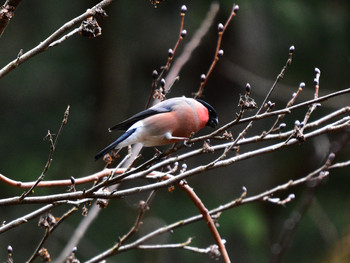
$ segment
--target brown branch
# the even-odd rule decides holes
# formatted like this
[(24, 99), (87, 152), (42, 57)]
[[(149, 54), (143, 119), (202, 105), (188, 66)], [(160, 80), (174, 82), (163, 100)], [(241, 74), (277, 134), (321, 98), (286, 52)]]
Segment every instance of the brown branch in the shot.
[[(72, 193), (52, 194), (52, 195), (33, 197), (28, 197), (21, 201), (18, 197), (5, 198), (0, 201), (0, 206), (31, 203), (49, 203), (61, 200), (74, 200), (86, 198), (102, 198), (104, 199), (119, 198), (134, 194), (158, 189), (170, 186), (176, 184), (180, 181), (196, 174), (202, 173), (207, 170), (215, 169), (233, 164), (240, 161), (255, 157), (259, 155), (276, 151), (287, 146), (299, 143), (295, 138), (285, 143), (286, 142), (277, 143), (263, 148), (240, 154), (240, 155), (216, 162), (214, 165), (210, 164), (199, 166), (164, 181), (153, 183), (142, 186), (138, 186), (127, 189), (106, 193), (102, 191), (87, 194), (86, 191), (79, 191)], [(350, 120), (340, 125), (334, 126), (331, 124), (309, 133), (305, 134), (305, 138), (308, 139), (321, 134), (333, 132), (346, 128), (350, 126)], [(134, 179), (144, 177), (152, 171), (159, 164), (157, 164), (147, 170), (136, 173), (129, 179)], [(114, 178), (108, 182), (111, 184), (115, 183)]]
[(11, 229), (19, 226), (25, 223), (27, 223), (31, 220), (36, 218), (44, 213), (49, 211), (56, 207), (61, 205), (63, 204), (67, 204), (71, 205), (78, 206), (82, 203), (86, 202), (91, 201), (90, 199), (86, 199), (84, 200), (74, 201), (70, 201), (62, 200), (64, 201), (55, 202), (51, 204), (49, 204), (30, 213), (18, 218), (13, 220), (10, 222), (3, 222), (2, 226), (0, 228), (0, 234), (7, 231)]
[[(266, 197), (270, 197), (282, 191), (286, 191), (292, 187), (308, 182), (315, 179), (317, 180), (321, 180), (328, 175), (324, 172), (334, 167), (336, 168), (339, 166), (336, 164), (330, 166), (330, 162), (328, 159), (327, 162), (319, 168), (305, 176), (301, 178), (294, 181), (292, 180), (259, 194), (250, 197), (246, 197), (247, 193), (247, 189), (243, 188), (243, 192), (240, 197), (234, 200), (209, 211), (208, 214), (212, 215), (212, 216), (241, 205), (259, 201), (266, 201)], [(120, 247), (118, 252), (122, 252), (130, 250), (139, 248), (139, 246), (150, 239), (167, 232), (171, 231), (175, 229), (198, 221), (203, 219), (203, 215), (201, 214), (185, 219), (183, 219), (171, 224), (157, 229), (151, 232), (131, 243)], [(88, 261), (86, 261), (90, 263), (95, 262), (95, 258)], [(341, 166), (345, 165), (343, 163)]]
[[(89, 212), (87, 216), (82, 219), (78, 226), (74, 228), (74, 230), (71, 234), (71, 238), (70, 240), (66, 242), (65, 246), (61, 251), (60, 253), (53, 262), (58, 263), (65, 262), (66, 259), (68, 254), (72, 252), (86, 232), (102, 210), (96, 203), (89, 209)], [(92, 200), (89, 201), (92, 202)]]
[(21, 0), (7, 0), (4, 5), (1, 6), (0, 11), (0, 39), (5, 29), (14, 15), (14, 13), (19, 4), (20, 4)]
[(289, 57), (286, 62), (286, 63), (279, 74), (278, 75), (270, 90), (269, 91), (261, 105), (256, 115), (260, 114), (264, 108), (266, 103), (274, 90), (278, 83), (284, 76), (288, 67), (289, 67), (292, 62), (292, 57), (296, 47), (292, 46), (289, 48)]
[(272, 245), (272, 256), (270, 262), (273, 263), (281, 262), (284, 254), (289, 246), (295, 231), (296, 231), (298, 225), (306, 212), (312, 203), (318, 187), (328, 172), (331, 163), (334, 159), (335, 156), (332, 152), (328, 157), (326, 162), (320, 170), (317, 177), (312, 176), (306, 177), (309, 179), (314, 178), (313, 183), (308, 185), (306, 192), (300, 202), (299, 207), (297, 207), (286, 221), (289, 224), (285, 223), (283, 228), (279, 239), (276, 243)]
[[(302, 123), (303, 127), (301, 127), (301, 133), (302, 133), (312, 113), (316, 108), (318, 104), (317, 103), (313, 103), (315, 104), (310, 105), (308, 110), (306, 114), (305, 115), (304, 119)], [(319, 96), (319, 80), (321, 72), (320, 71), (318, 68), (315, 68), (316, 76), (314, 80), (315, 84), (315, 88), (314, 99), (317, 99)]]
[(199, 89), (195, 95), (195, 98), (200, 98), (202, 95), (205, 86), (208, 80), (208, 79), (217, 63), (219, 59), (223, 54), (223, 50), (220, 49), (221, 45), (222, 38), (224, 33), (233, 17), (236, 16), (237, 13), (239, 9), (239, 5), (234, 4), (231, 13), (224, 26), (220, 23), (218, 26), (218, 38), (214, 58), (210, 67), (207, 73), (202, 80)]
[[(293, 53), (295, 49), (292, 45), (289, 49), (289, 57), (286, 62), (280, 73), (277, 77), (274, 83), (265, 98), (260, 107), (256, 113), (255, 116), (259, 115), (263, 110), (268, 100), (278, 83), (283, 77), (289, 65), (291, 64), (292, 60)], [(249, 123), (246, 127), (239, 135), (235, 140), (225, 151), (221, 157), (225, 157), (227, 152), (231, 150), (236, 145), (239, 140), (245, 136), (248, 131), (252, 127), (254, 120), (253, 120), (249, 122)], [(250, 92), (250, 87), (249, 89), (249, 94)]]
[[(79, 178), (75, 178), (74, 181), (75, 185), (83, 184), (99, 180), (104, 177), (108, 177), (113, 174), (122, 176), (115, 178), (119, 181), (127, 176), (130, 176), (129, 180), (135, 179), (146, 166), (151, 162), (147, 161), (139, 167), (126, 173), (125, 174), (126, 168), (110, 169), (105, 169), (97, 173)], [(162, 174), (157, 174), (157, 172), (152, 172), (152, 170), (159, 169), (177, 161), (180, 161), (203, 153), (203, 149), (198, 149), (185, 153), (176, 157), (172, 157), (164, 161), (158, 163), (151, 167), (152, 169), (148, 169), (141, 173), (143, 177), (148, 174), (151, 176), (162, 176)], [(236, 145), (242, 145), (264, 140), (286, 139), (291, 135), (293, 131), (283, 133), (266, 135), (262, 140), (261, 135), (254, 136), (240, 140)], [(350, 111), (350, 107), (346, 107), (334, 112), (306, 125), (305, 130), (314, 128), (335, 117)], [(0, 175), (0, 181), (1, 181), (11, 186), (21, 188), (31, 188), (35, 183), (35, 181), (31, 182), (24, 182), (13, 180), (1, 174)], [(71, 179), (64, 180), (42, 181), (35, 187), (67, 187), (72, 185)], [(212, 146), (214, 151), (223, 149), (229, 145), (229, 143)], [(346, 117), (332, 124), (334, 125), (341, 125), (350, 120)], [(151, 161), (155, 161), (157, 159), (153, 157)], [(101, 187), (107, 185), (105, 184), (99, 186)], [(98, 186), (94, 189), (97, 190)]]
[[(75, 179), (75, 183), (76, 185), (94, 181), (98, 181), (101, 178), (109, 175), (112, 171), (112, 169), (106, 169), (91, 175), (82, 177), (83, 178), (77, 178)], [(11, 186), (25, 189), (33, 187), (33, 186), (36, 182), (37, 181), (28, 182), (24, 182), (13, 180), (1, 174), (0, 175), (0, 181), (1, 181)], [(43, 181), (39, 182), (36, 186), (37, 187), (49, 187), (68, 186), (72, 186), (72, 182), (70, 178), (65, 180)], [(125, 170), (121, 169), (116, 172), (120, 173), (123, 173), (124, 171)]]
[(208, 226), (208, 227), (214, 238), (219, 248), (222, 257), (224, 262), (227, 263), (231, 262), (224, 244), (216, 227), (214, 222), (207, 209), (201, 200), (187, 183), (183, 181), (182, 180), (179, 184), (179, 185), (186, 193), (199, 210)]
[(42, 248), (45, 242), (49, 237), (52, 232), (66, 219), (71, 216), (74, 212), (76, 212), (78, 208), (75, 206), (68, 211), (61, 217), (59, 219), (53, 226), (48, 227), (47, 226), (45, 230), (46, 230), (44, 235), (42, 239), (33, 253), (27, 262), (29, 263), (34, 261), (33, 260), (40, 254), (38, 254), (40, 249)]
[(68, 120), (70, 106), (68, 106), (64, 114), (64, 117), (62, 121), (61, 125), (57, 134), (54, 143), (52, 137), (52, 135), (49, 130), (46, 138), (48, 138), (50, 142), (50, 150), (49, 154), (48, 159), (44, 168), (44, 169), (41, 174), (36, 181), (30, 188), (27, 192), (23, 193), (21, 197), (22, 200), (29, 195), (33, 193), (34, 188), (43, 180), (46, 173), (51, 165), (54, 152), (59, 138), (61, 134), (63, 128), (66, 124)]
[(18, 218), (8, 223), (3, 224), (0, 228), (0, 233), (6, 232), (7, 231), (31, 220), (50, 210), (56, 206), (66, 202), (56, 202), (52, 204), (49, 204), (26, 215)]
[[(216, 228), (215, 224), (208, 211), (200, 199), (195, 193), (191, 187), (184, 181), (180, 181), (178, 185), (182, 188), (194, 203), (201, 213), (207, 224), (209, 229), (213, 236), (218, 246), (225, 263), (231, 262), (227, 253), (224, 243), (221, 238), (219, 233)], [(146, 210), (154, 195), (154, 191), (152, 191), (149, 197), (146, 202), (141, 205), (139, 214), (133, 227), (129, 231), (129, 232), (122, 237), (116, 245), (102, 253), (96, 256), (92, 259), (87, 262), (91, 263), (100, 261), (118, 253), (120, 251), (119, 249), (125, 241), (131, 237), (138, 229), (141, 223), (141, 221)], [(161, 176), (161, 180), (166, 180), (172, 177), (171, 175), (162, 173)], [(171, 171), (174, 172), (177, 168), (177, 167)]]
[(120, 239), (118, 243), (109, 249), (102, 253), (96, 256), (92, 259), (87, 262), (101, 262), (102, 260), (112, 256), (118, 253), (121, 245), (128, 240), (131, 236), (137, 232), (139, 228), (142, 223), (142, 218), (143, 220), (144, 215), (153, 199), (156, 191), (152, 191), (146, 201), (142, 203), (140, 203), (140, 210), (135, 222), (132, 228), (122, 237)]
[(52, 44), (66, 32), (70, 30), (81, 22), (89, 17), (94, 16), (99, 8), (103, 8), (109, 5), (113, 0), (104, 0), (99, 3), (79, 16), (67, 22), (58, 29), (47, 38), (40, 43), (40, 44), (23, 54), (18, 56), (17, 58), (9, 63), (4, 67), (0, 71), (0, 79), (9, 73), (20, 65), (36, 55), (45, 51), (50, 47), (50, 44)]
[(290, 114), (293, 110), (306, 106), (328, 100), (328, 99), (339, 96), (345, 94), (350, 93), (350, 88), (349, 88), (334, 92), (321, 97), (303, 102), (293, 106), (288, 107), (283, 109), (270, 112), (266, 112), (261, 114), (256, 114), (250, 117), (243, 118), (239, 120), (234, 120), (230, 122), (211, 133), (211, 134), (199, 137), (189, 140), (189, 144), (190, 143), (203, 140), (214, 137), (216, 135), (220, 133), (237, 124), (241, 124), (247, 122), (249, 122), (255, 120), (259, 120), (273, 116), (279, 115), (282, 114)]
[[(256, 113), (255, 116), (259, 115), (263, 110), (267, 101), (275, 88), (279, 80), (282, 79), (288, 67), (291, 63), (292, 61), (292, 57), (294, 50), (294, 46), (292, 46), (289, 50), (289, 57), (285, 65), (282, 69), (280, 73), (277, 77), (275, 82), (272, 86), (265, 98), (262, 104)], [(237, 145), (238, 141), (242, 139), (251, 128), (252, 128), (254, 120), (251, 120), (245, 128), (239, 134), (233, 142), (228, 146), (226, 148), (219, 158), (213, 161), (210, 165), (214, 165), (217, 162), (222, 160), (226, 158), (227, 153), (231, 151)], [(234, 123), (237, 123), (240, 119), (242, 115), (244, 110), (248, 109), (252, 106), (247, 106), (247, 108), (245, 107), (245, 103), (242, 103), (241, 109), (240, 113), (234, 121)], [(246, 93), (244, 97), (247, 102), (249, 99), (248, 95), (251, 93), (251, 87), (248, 82), (246, 86)], [(253, 107), (255, 107), (255, 101)]]
[[(124, 174), (127, 168), (120, 168), (116, 169), (105, 169), (91, 175), (86, 176), (79, 178), (74, 178), (74, 184), (77, 185), (98, 181), (103, 178), (111, 175), (112, 173), (116, 175), (119, 174)], [(72, 185), (72, 179), (64, 179), (62, 180), (54, 180), (40, 181), (35, 187), (43, 188), (50, 187), (67, 187)], [(38, 181), (24, 182), (13, 180), (1, 174), (0, 175), (0, 181), (1, 181), (11, 186), (24, 189), (32, 188), (36, 183)], [(149, 173), (150, 176), (159, 176), (160, 174), (156, 172), (152, 172), (154, 173)], [(133, 172), (134, 170), (130, 171)]]
[(167, 75), (166, 79), (166, 83), (164, 88), (167, 93), (170, 91), (172, 80), (176, 79), (184, 65), (188, 62), (193, 52), (199, 45), (202, 39), (207, 33), (213, 22), (219, 10), (219, 5), (217, 2), (213, 2), (210, 7), (207, 13), (205, 18), (198, 29), (193, 35), (190, 41), (185, 45), (181, 54), (175, 61), (172, 66)]
[[(187, 241), (180, 243), (173, 244), (169, 244), (145, 245), (139, 245), (138, 248), (139, 249), (147, 250), (152, 249), (150, 250), (159, 249), (167, 249), (182, 248), (187, 249), (192, 251), (196, 250), (191, 247), (188, 247), (188, 245), (192, 242), (192, 238), (191, 237), (187, 239)], [(204, 251), (203, 253), (205, 253)]]
[[(272, 126), (268, 132), (265, 132), (260, 136), (264, 137), (269, 134), (280, 130), (281, 128), (282, 127), (277, 127), (277, 124), (284, 118), (286, 114), (279, 114), (275, 122)], [(288, 102), (285, 108), (291, 107), (294, 103), (296, 99), (300, 93), (303, 89), (305, 85), (303, 82), (299, 84), (299, 88), (298, 88), (297, 92), (293, 93), (292, 97)]]
[[(145, 108), (147, 108), (150, 106), (151, 100), (154, 95), (155, 90), (158, 84), (166, 73), (167, 73), (170, 68), (172, 62), (176, 52), (180, 44), (188, 32), (185, 30), (183, 30), (185, 14), (186, 14), (187, 8), (185, 5), (182, 5), (180, 14), (181, 18), (180, 27), (178, 38), (176, 43), (173, 49), (169, 49), (168, 54), (168, 59), (166, 65), (162, 67), (162, 71), (158, 74), (157, 70), (153, 71), (153, 77), (152, 88), (147, 101)], [(161, 91), (165, 93), (165, 90)], [(165, 84), (164, 82), (163, 86), (163, 88)]]
[(144, 217), (145, 213), (149, 208), (149, 206), (153, 199), (155, 195), (155, 191), (152, 191), (149, 195), (149, 196), (145, 202), (140, 202), (139, 206), (139, 210), (140, 210), (135, 223), (128, 233), (123, 236), (119, 241), (118, 243), (118, 247), (130, 238), (133, 234), (137, 232), (140, 227), (141, 226), (143, 217)]

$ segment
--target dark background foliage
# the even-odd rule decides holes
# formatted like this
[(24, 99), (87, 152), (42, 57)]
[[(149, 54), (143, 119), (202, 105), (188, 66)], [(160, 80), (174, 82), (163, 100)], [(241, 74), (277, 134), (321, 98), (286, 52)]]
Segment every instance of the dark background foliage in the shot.
[[(76, 35), (59, 46), (37, 56), (3, 78), (0, 83), (0, 173), (21, 181), (35, 180), (40, 174), (46, 161), (49, 148), (48, 142), (42, 140), (48, 130), (56, 133), (68, 104), (71, 108), (69, 120), (60, 139), (47, 179), (79, 177), (101, 170), (104, 164), (93, 160), (93, 155), (118, 135), (106, 132), (108, 127), (143, 109), (150, 91), (153, 71), (166, 63), (168, 48), (173, 47), (178, 35), (180, 6), (186, 3), (188, 10), (185, 20), (185, 28), (188, 33), (184, 43), (189, 40), (204, 18), (211, 1), (165, 1), (155, 9), (148, 1), (131, 1), (121, 0), (113, 2), (107, 9), (108, 18), (98, 20), (103, 34), (93, 40)], [(207, 84), (203, 98), (217, 109), (221, 125), (232, 120), (238, 110), (237, 103), (247, 81), (252, 85), (252, 97), (260, 104), (287, 59), (289, 47), (294, 44), (296, 49), (292, 65), (271, 98), (282, 109), (302, 80), (307, 84), (298, 101), (313, 98), (314, 66), (322, 71), (320, 95), (349, 87), (350, 29), (350, 1), (262, 1), (254, 0), (235, 2), (241, 7), (238, 16), (234, 18), (224, 36), (223, 42), (224, 56), (219, 62)], [(331, 149), (337, 150), (335, 143), (348, 134), (324, 135), (296, 146), (193, 177), (188, 181), (209, 209), (240, 196), (242, 186), (246, 186), (250, 196), (292, 179), (301, 177), (319, 166)], [(346, 236), (349, 238), (349, 168), (333, 172), (319, 188), (315, 201), (300, 223), (290, 248), (285, 256), (285, 262), (328, 262)], [(285, 207), (264, 203), (243, 206), (224, 213), (220, 219), (220, 233), (227, 241), (228, 251), (234, 262), (266, 262), (270, 257), (272, 244), (277, 241), (285, 221), (302, 199), (304, 186), (291, 190), (298, 198)], [(80, 14), (98, 1), (32, 1), (22, 1), (0, 41), (0, 61), (2, 67), (16, 57), (20, 49), (27, 51), (36, 45), (64, 23)], [(137, 211), (137, 202), (145, 196), (139, 195), (122, 200), (112, 201), (89, 230), (78, 248), (78, 258), (84, 260), (111, 246), (133, 224)], [(213, 58), (217, 37), (216, 24), (225, 22), (234, 2), (220, 1), (220, 10), (214, 24), (181, 72), (179, 81), (167, 97), (190, 96), (199, 88), (200, 75), (206, 72)], [(176, 189), (172, 194), (164, 190), (158, 192), (139, 234), (197, 213), (194, 206), (181, 191)], [(37, 227), (35, 221), (0, 235), (0, 258), (5, 261), (7, 245), (12, 245), (16, 263), (27, 259), (41, 238), (44, 230)], [(176, 250), (158, 251), (133, 251), (119, 255), (119, 262), (213, 262), (208, 257)], [(202, 248), (212, 244), (213, 240), (204, 223), (200, 222), (165, 236), (156, 242), (182, 242), (189, 236), (195, 236), (193, 244)], [(81, 214), (76, 214), (63, 224), (61, 230), (53, 235), (47, 245), (53, 258), (60, 250), (81, 218)], [(31, 210), (36, 206), (0, 207), (0, 220), (11, 220)], [(323, 103), (312, 118), (349, 104), (349, 95)], [(20, 190), (1, 185), (1, 198), (21, 194)], [(303, 108), (285, 120), (289, 127), (306, 112)], [(255, 126), (248, 135), (258, 133), (269, 126), (269, 121), (263, 121)], [(345, 160), (350, 154), (348, 143), (339, 143), (344, 149), (336, 160)], [(143, 155), (145, 160), (154, 154), (153, 149), (144, 149)], [(233, 127), (232, 134), (237, 135), (241, 127)], [(60, 208), (53, 213), (58, 216), (65, 210)], [(188, 164), (191, 168), (198, 164), (198, 160)], [(41, 190), (37, 193), (57, 191), (49, 189)], [(107, 261), (116, 263), (118, 256)]]

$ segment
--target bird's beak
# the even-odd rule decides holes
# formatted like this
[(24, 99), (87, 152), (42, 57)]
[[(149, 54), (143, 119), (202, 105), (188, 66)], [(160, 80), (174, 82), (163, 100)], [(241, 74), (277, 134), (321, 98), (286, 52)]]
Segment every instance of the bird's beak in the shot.
[(215, 119), (211, 119), (209, 123), (209, 126), (213, 128), (215, 128), (218, 124), (218, 118), (213, 118)]

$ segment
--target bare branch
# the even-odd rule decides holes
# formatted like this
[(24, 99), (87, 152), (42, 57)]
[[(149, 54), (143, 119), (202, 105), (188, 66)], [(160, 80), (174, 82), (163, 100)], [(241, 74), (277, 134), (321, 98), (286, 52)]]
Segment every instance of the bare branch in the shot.
[(140, 210), (135, 223), (128, 233), (123, 236), (116, 245), (109, 249), (99, 255), (98, 255), (88, 262), (99, 262), (104, 259), (114, 255), (119, 252), (119, 249), (123, 243), (127, 241), (139, 228), (141, 224), (143, 216), (148, 208), (149, 205), (153, 199), (156, 191), (152, 191), (149, 196), (145, 203), (144, 202), (140, 203)]
[(14, 15), (14, 13), (19, 4), (20, 4), (21, 0), (7, 0), (4, 5), (1, 6), (0, 11), (0, 39), (5, 29)]
[(202, 95), (203, 91), (208, 79), (220, 58), (223, 54), (223, 50), (220, 49), (221, 45), (222, 38), (224, 33), (233, 17), (235, 17), (239, 9), (239, 5), (234, 4), (232, 8), (231, 13), (226, 22), (224, 27), (221, 23), (218, 26), (218, 37), (216, 49), (213, 61), (208, 71), (202, 80), (199, 89), (195, 95), (195, 98), (200, 98)]
[(219, 5), (217, 2), (213, 2), (210, 7), (207, 13), (205, 18), (198, 29), (193, 35), (191, 39), (185, 46), (181, 55), (177, 58), (166, 77), (166, 81), (165, 90), (169, 93), (171, 87), (170, 84), (179, 74), (184, 65), (188, 62), (193, 52), (199, 45), (202, 39), (207, 33), (213, 22), (219, 10)]
[(76, 206), (67, 211), (62, 217), (61, 216), (57, 222), (51, 223), (54, 225), (50, 226), (47, 226), (46, 229), (45, 233), (42, 239), (36, 249), (33, 253), (28, 261), (25, 261), (29, 263), (33, 261), (39, 254), (40, 249), (42, 248), (45, 242), (49, 237), (50, 235), (59, 225), (60, 224), (69, 217), (75, 212), (77, 211), (77, 207)]
[(220, 252), (224, 262), (227, 263), (231, 262), (229, 256), (225, 247), (224, 242), (223, 242), (212, 218), (208, 212), (207, 208), (206, 208), (201, 200), (187, 183), (182, 181), (179, 185), (186, 193), (197, 207), (201, 213), (207, 224), (219, 248)]
[[(98, 4), (89, 9), (84, 13), (68, 22), (63, 25), (47, 38), (38, 45), (25, 53), (19, 56), (0, 70), (0, 79), (9, 73), (20, 65), (36, 55), (47, 50), (51, 46), (49, 45), (53, 43), (65, 33), (89, 17), (96, 15), (96, 9), (103, 8), (109, 5), (113, 0), (103, 0)], [(57, 43), (52, 46), (56, 46)]]
[(142, 249), (146, 250), (153, 249), (151, 250), (158, 249), (166, 249), (181, 248), (185, 248), (185, 250), (190, 243), (191, 243), (192, 239), (193, 238), (188, 238), (188, 240), (182, 243), (172, 244), (166, 244), (162, 245), (158, 244), (159, 245), (142, 245), (138, 246), (138, 249)]
[(23, 193), (21, 197), (22, 200), (27, 196), (33, 193), (34, 188), (43, 180), (45, 175), (49, 168), (52, 162), (53, 155), (59, 138), (61, 134), (63, 128), (67, 122), (68, 120), (70, 106), (68, 106), (64, 114), (64, 117), (56, 137), (54, 142), (53, 143), (52, 135), (49, 130), (46, 138), (48, 138), (50, 142), (50, 150), (47, 162), (41, 174), (36, 181), (27, 192)]
[[(264, 198), (269, 197), (279, 192), (288, 190), (292, 187), (309, 181), (315, 179), (322, 180), (326, 176), (325, 172), (330, 168), (331, 161), (334, 157), (330, 155), (329, 159), (326, 162), (323, 166), (304, 177), (294, 181), (290, 181), (286, 183), (273, 188), (260, 194), (250, 197), (246, 197), (247, 191), (244, 187), (241, 197), (235, 199), (235, 200), (211, 210), (208, 212), (210, 215), (214, 215), (237, 206), (253, 202), (260, 201), (265, 201)], [(195, 216), (175, 222), (175, 223), (157, 229), (147, 234), (133, 242), (129, 244), (119, 247), (118, 251), (121, 252), (127, 251), (133, 249), (139, 248), (142, 244), (150, 239), (162, 234), (183, 226), (203, 219), (203, 215), (199, 215)], [(95, 262), (99, 262), (105, 255), (107, 251), (102, 253), (98, 256), (86, 262), (90, 263)]]
[[(350, 88), (346, 89), (345, 89), (325, 95), (316, 99), (309, 100), (283, 109), (254, 115), (250, 117), (244, 118), (238, 120), (234, 120), (227, 124), (216, 130), (210, 134), (205, 136), (199, 137), (189, 140), (190, 143), (195, 142), (200, 140), (204, 140), (208, 138), (211, 138), (216, 135), (220, 133), (237, 124), (248, 122), (255, 120), (259, 120), (273, 116), (283, 114), (290, 114), (293, 110), (306, 106), (328, 100), (328, 99), (339, 96), (345, 94), (350, 93)], [(346, 108), (348, 112), (348, 106), (344, 108)]]

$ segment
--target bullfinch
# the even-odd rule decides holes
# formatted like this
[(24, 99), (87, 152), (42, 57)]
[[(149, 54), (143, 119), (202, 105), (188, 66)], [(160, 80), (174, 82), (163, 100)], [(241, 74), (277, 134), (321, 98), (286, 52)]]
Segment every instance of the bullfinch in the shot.
[(110, 128), (109, 131), (116, 130), (124, 130), (125, 132), (118, 139), (101, 151), (95, 156), (95, 160), (97, 160), (113, 149), (120, 149), (126, 146), (141, 142), (145, 146), (157, 146), (169, 144), (188, 139), (191, 134), (198, 131), (207, 125), (215, 128), (218, 123), (217, 113), (213, 107), (204, 101), (197, 99), (179, 97), (168, 99), (163, 101), (150, 108), (136, 114), (130, 118)]

